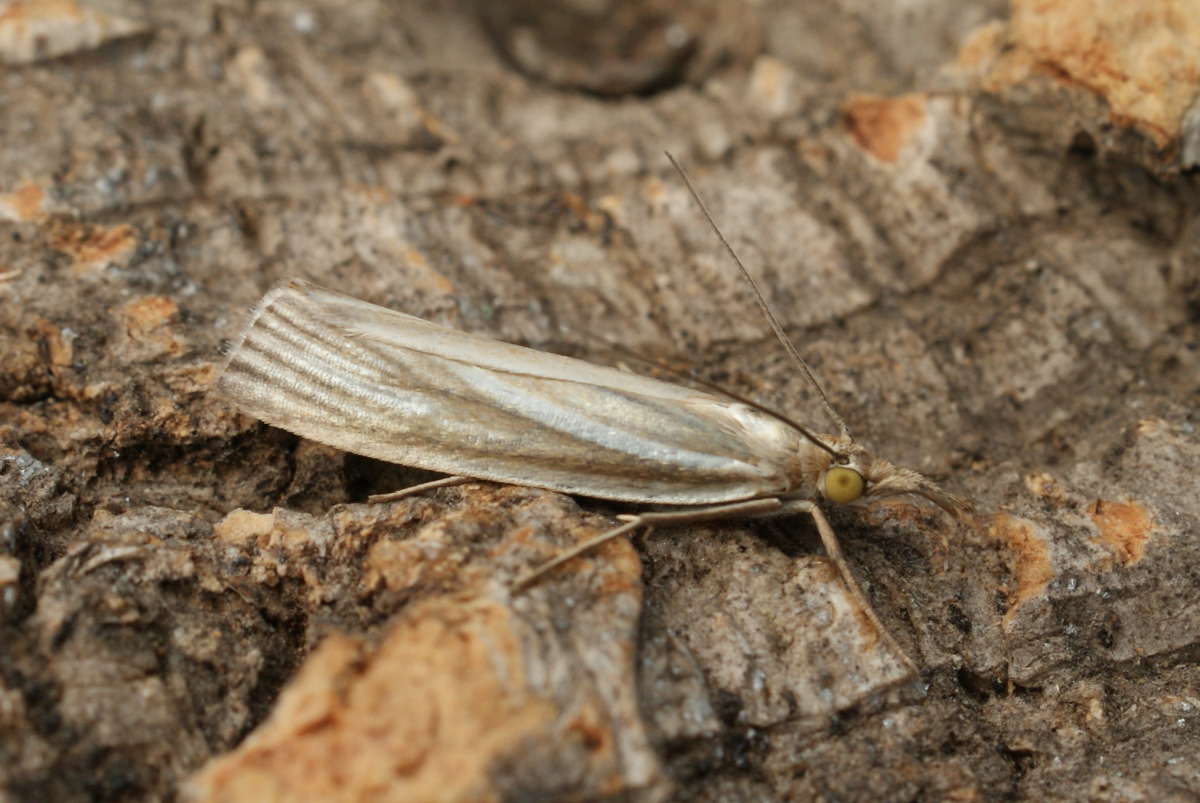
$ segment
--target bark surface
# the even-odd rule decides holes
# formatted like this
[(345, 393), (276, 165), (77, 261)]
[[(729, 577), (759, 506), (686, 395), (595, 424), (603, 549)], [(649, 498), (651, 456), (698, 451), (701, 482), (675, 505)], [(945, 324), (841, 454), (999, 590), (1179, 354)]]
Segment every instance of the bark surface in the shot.
[[(1200, 5), (1194, 0), (1137, 3), (925, 0), (882, 11), (873, 3), (605, 1), (587, 4), (428, 2), (113, 3), (11, 2), (0, 15), (0, 798), (16, 800), (645, 800), (1188, 799), (1200, 793), (1200, 421), (1200, 231), (1194, 165), (1200, 158)], [(461, 329), (610, 364), (662, 359), (824, 428), (814, 394), (784, 355), (662, 152), (677, 155), (857, 437), (883, 457), (933, 476), (977, 507), (961, 524), (906, 497), (830, 514), (848, 556), (882, 620), (920, 670), (913, 676), (845, 593), (808, 520), (695, 526), (609, 544), (518, 596), (507, 584), (560, 550), (612, 526), (620, 507), (533, 489), (473, 484), (374, 506), (365, 497), (429, 478), (265, 428), (209, 393), (223, 346), (267, 287), (292, 275)]]

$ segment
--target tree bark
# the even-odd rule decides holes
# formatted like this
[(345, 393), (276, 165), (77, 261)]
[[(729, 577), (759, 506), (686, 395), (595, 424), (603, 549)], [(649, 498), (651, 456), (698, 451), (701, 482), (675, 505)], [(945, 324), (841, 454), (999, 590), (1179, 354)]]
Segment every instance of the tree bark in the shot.
[[(927, 1), (887, 11), (868, 3), (618, 2), (562, 5), (409, 2), (344, 4), (16, 3), (0, 15), (0, 96), (0, 700), (0, 786), (15, 800), (355, 800), (1167, 799), (1200, 793), (1200, 531), (1199, 527), (1200, 281), (1195, 177), (1200, 9), (1193, 0), (1133, 4)], [(607, 545), (516, 596), (507, 583), (557, 552), (612, 526), (620, 505), (480, 482), (376, 506), (365, 499), (429, 477), (299, 439), (242, 416), (208, 390), (247, 309), (275, 282), (292, 275), (463, 330), (607, 363), (668, 361), (821, 429), (831, 426), (662, 153), (677, 156), (857, 438), (885, 458), (932, 476), (976, 507), (962, 523), (908, 497), (830, 512), (845, 553), (903, 656), (870, 628), (804, 520), (681, 527)]]

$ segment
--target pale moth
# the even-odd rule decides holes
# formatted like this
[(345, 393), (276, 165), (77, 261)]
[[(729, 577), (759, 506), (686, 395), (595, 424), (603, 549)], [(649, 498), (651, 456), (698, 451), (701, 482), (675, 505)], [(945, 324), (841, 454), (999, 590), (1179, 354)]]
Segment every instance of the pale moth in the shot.
[[(571, 549), (516, 581), (518, 588), (585, 551), (634, 529), (738, 517), (760, 518), (802, 513), (812, 515), (826, 550), (850, 592), (878, 632), (904, 657), (879, 620), (853, 577), (819, 502), (841, 504), (899, 494), (922, 495), (956, 517), (967, 509), (965, 503), (920, 474), (875, 457), (858, 444), (789, 340), (730, 246), (713, 223), (714, 230), (749, 282), (773, 329), (819, 395), (838, 432), (825, 436), (746, 400), (723, 396), (447, 328), (292, 278), (266, 293), (231, 347), (216, 388), (245, 413), (306, 438), (372, 458), (449, 474), (447, 478), (370, 500), (374, 502), (475, 479), (522, 485), (597, 498), (673, 508), (620, 516), (624, 524)], [(711, 217), (684, 174), (680, 174), (711, 224)]]

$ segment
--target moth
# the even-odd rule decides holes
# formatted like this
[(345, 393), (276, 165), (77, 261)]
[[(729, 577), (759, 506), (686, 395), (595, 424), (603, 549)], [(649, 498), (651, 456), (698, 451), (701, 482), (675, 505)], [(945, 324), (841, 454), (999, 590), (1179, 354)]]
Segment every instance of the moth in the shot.
[(585, 551), (637, 529), (722, 519), (810, 515), (850, 594), (886, 640), (892, 641), (852, 574), (820, 504), (848, 504), (900, 494), (921, 495), (957, 518), (968, 506), (920, 474), (876, 457), (855, 441), (682, 172), (689, 190), (751, 286), (771, 325), (818, 394), (838, 432), (825, 435), (743, 398), (692, 388), (448, 328), (293, 278), (266, 293), (231, 347), (215, 388), (245, 413), (306, 438), (361, 455), (447, 474), (447, 478), (369, 500), (382, 501), (429, 488), (476, 480), (532, 486), (576, 495), (654, 506), (654, 510), (617, 517), (624, 523), (567, 551), (516, 581), (518, 589)]

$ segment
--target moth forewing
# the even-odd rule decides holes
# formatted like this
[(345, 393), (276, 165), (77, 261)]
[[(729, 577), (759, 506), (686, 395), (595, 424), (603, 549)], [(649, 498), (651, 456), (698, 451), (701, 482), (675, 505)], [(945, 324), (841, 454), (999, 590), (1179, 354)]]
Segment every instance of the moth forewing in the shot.
[(747, 405), (700, 391), (443, 327), (297, 280), (288, 280), (267, 293), (232, 346), (216, 388), (244, 412), (301, 436), (369, 457), (434, 471), (620, 501), (683, 505), (706, 505), (800, 493), (812, 496), (828, 455), (790, 426)]

